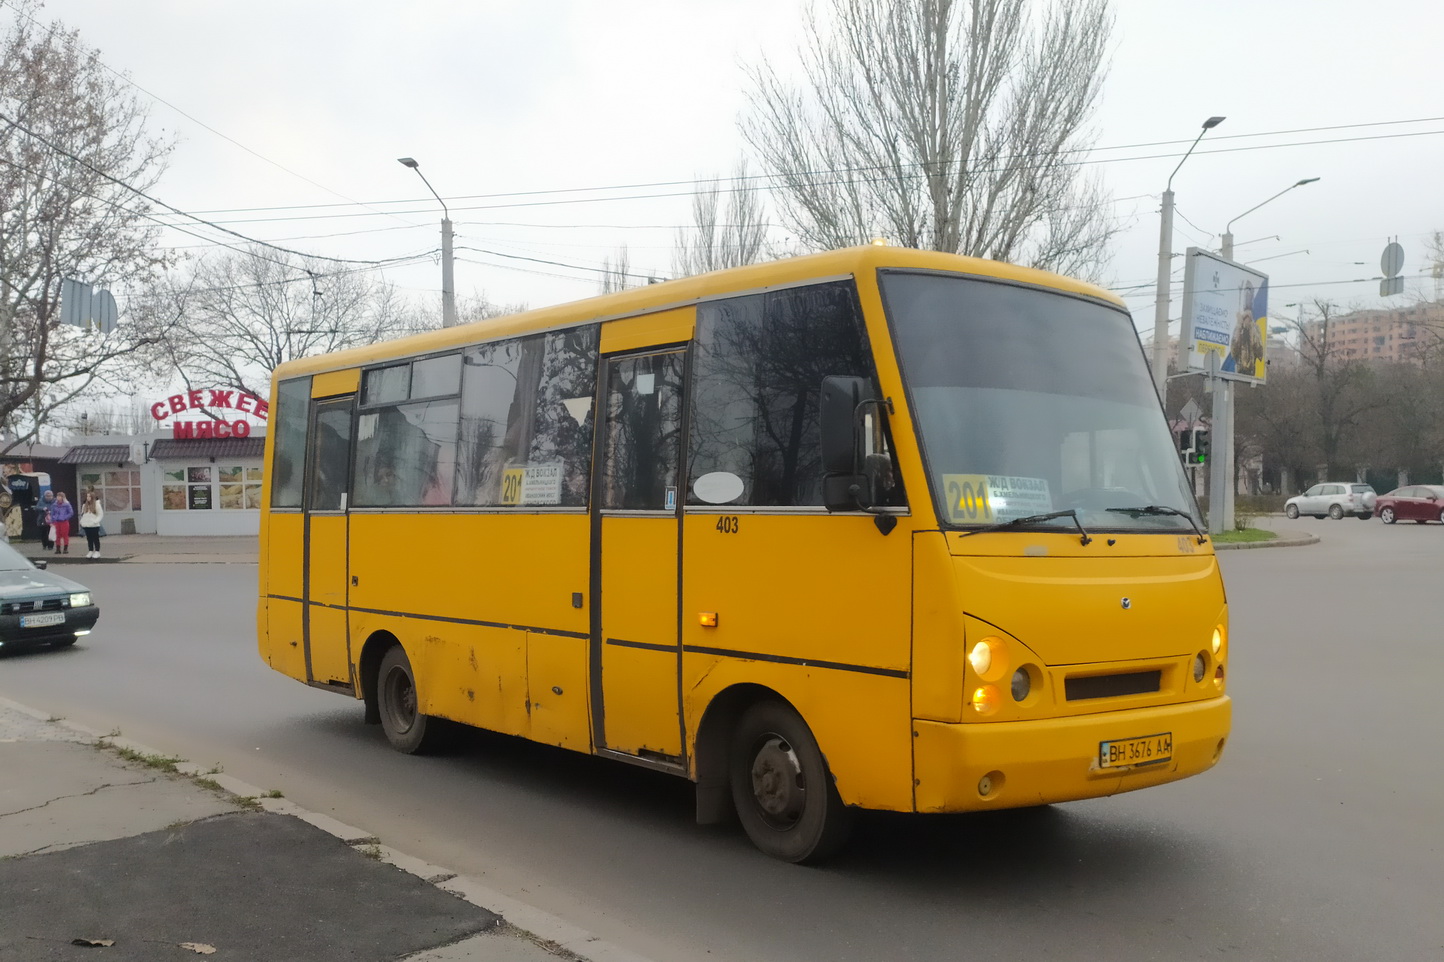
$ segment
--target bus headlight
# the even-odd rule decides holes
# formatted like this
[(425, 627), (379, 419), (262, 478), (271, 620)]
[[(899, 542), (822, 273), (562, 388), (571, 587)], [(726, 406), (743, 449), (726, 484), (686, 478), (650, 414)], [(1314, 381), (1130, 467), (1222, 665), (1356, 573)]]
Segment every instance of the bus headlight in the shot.
[(1215, 656), (1219, 655), (1223, 646), (1224, 636), (1224, 630), (1222, 624), (1215, 627), (1212, 634), (1211, 645), (1212, 651)]
[(979, 678), (986, 680), (997, 679), (1006, 668), (1006, 649), (1001, 639), (994, 637), (989, 637), (981, 640), (973, 646), (967, 657), (970, 665)]
[(1024, 668), (1019, 668), (1014, 672), (1011, 682), (1011, 694), (1015, 702), (1022, 702), (1027, 698), (1031, 691), (1032, 680), (1029, 672)]
[(1201, 652), (1195, 656), (1192, 666), (1192, 674), (1193, 680), (1197, 683), (1201, 683), (1204, 679), (1207, 668), (1207, 657), (1205, 653)]

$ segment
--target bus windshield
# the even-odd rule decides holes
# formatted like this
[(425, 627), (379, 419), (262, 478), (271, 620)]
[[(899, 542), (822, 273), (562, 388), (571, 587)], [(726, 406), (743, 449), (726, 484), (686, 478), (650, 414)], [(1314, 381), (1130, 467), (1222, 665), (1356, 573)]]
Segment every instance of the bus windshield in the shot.
[[(991, 525), (1070, 508), (1089, 530), (1179, 532), (1200, 519), (1128, 314), (1116, 308), (1087, 298), (1044, 289), (957, 275), (883, 270), (879, 280), (929, 475), (945, 527)], [(1073, 527), (1072, 516), (1020, 526)]]

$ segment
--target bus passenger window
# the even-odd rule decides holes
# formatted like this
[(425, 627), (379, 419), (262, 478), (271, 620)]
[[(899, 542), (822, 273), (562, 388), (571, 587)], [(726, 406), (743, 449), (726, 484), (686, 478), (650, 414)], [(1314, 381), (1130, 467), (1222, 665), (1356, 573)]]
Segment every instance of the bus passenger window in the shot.
[(303, 377), (280, 382), (277, 391), (277, 404), (271, 415), (274, 434), (270, 502), (272, 508), (300, 508), (302, 501), (307, 426), (311, 385), (311, 377)]
[(592, 326), (480, 345), (467, 351), (463, 356), (459, 448), (456, 469), (456, 504), (482, 506), (586, 506), (591, 466), (592, 400), (595, 390), (598, 326)]
[(445, 506), (451, 504), (451, 489), (454, 476), (458, 403), (453, 400), (392, 405), (363, 413), (358, 420), (355, 479), (355, 503), (357, 507), (380, 506)]

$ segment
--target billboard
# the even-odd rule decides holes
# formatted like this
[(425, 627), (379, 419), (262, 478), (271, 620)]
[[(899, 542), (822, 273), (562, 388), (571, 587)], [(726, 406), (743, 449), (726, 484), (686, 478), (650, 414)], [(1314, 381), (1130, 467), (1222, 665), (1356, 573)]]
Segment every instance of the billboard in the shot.
[(1186, 254), (1179, 370), (1208, 371), (1214, 368), (1211, 356), (1217, 356), (1219, 374), (1225, 378), (1263, 383), (1266, 377), (1266, 367), (1268, 276), (1198, 248), (1189, 248)]

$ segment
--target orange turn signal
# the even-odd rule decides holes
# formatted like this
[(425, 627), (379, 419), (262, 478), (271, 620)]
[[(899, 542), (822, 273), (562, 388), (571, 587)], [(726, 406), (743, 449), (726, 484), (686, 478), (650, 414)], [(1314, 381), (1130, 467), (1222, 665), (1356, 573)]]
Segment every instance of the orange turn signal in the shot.
[(699, 615), (699, 622), (702, 627), (707, 627), (714, 628), (718, 626), (718, 614), (715, 612), (701, 612)]

